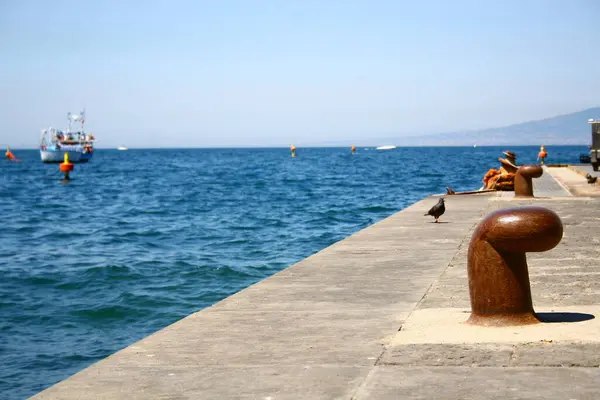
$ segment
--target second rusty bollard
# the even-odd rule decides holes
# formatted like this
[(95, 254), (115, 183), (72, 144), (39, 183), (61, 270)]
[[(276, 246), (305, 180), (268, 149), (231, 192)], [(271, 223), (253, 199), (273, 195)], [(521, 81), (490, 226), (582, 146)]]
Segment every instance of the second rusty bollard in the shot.
[(526, 257), (526, 252), (543, 252), (553, 248), (562, 240), (563, 228), (560, 218), (553, 211), (539, 207), (523, 207), (498, 210), (490, 214), (480, 223), (472, 237), (468, 254), (468, 278), (472, 312), (468, 323), (479, 325), (496, 326), (529, 324), (539, 322), (533, 309)]
[(521, 165), (517, 171), (515, 176), (514, 185), (515, 197), (534, 197), (533, 193), (533, 189), (532, 178), (538, 178), (542, 176), (543, 170), (541, 166), (535, 165)]

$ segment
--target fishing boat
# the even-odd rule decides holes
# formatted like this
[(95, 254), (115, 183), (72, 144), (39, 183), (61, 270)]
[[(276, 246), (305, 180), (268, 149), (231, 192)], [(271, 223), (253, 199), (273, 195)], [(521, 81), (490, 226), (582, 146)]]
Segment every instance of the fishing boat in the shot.
[(119, 146), (117, 149), (117, 150), (122, 151), (127, 151), (128, 149), (127, 147), (123, 146)]
[[(67, 117), (68, 121), (68, 126), (65, 132), (51, 127), (43, 130), (40, 141), (40, 152), (42, 163), (62, 163), (67, 152), (71, 163), (84, 163), (89, 161), (93, 157), (95, 138), (91, 133), (85, 133), (84, 129), (85, 117), (85, 109), (79, 115), (68, 113)], [(72, 129), (74, 124), (78, 124), (80, 127), (74, 130)]]

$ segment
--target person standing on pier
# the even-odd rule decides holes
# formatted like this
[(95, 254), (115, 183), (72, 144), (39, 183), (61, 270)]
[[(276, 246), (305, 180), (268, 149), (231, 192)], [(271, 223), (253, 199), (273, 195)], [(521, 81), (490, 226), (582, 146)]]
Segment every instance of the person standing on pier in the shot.
[(543, 165), (546, 157), (548, 156), (548, 154), (546, 150), (544, 145), (541, 145), (540, 151), (538, 154), (538, 160), (541, 160), (541, 164)]

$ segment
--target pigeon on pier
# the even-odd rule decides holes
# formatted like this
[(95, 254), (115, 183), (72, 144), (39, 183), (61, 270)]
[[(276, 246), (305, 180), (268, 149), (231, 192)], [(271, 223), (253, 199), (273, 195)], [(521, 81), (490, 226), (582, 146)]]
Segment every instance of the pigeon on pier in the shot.
[(599, 178), (588, 173), (586, 176), (586, 177), (588, 184), (595, 184), (597, 180)]
[(439, 222), (439, 217), (444, 214), (445, 210), (445, 206), (444, 199), (440, 198), (437, 204), (432, 207), (424, 216), (426, 216), (430, 215), (434, 217), (436, 223)]

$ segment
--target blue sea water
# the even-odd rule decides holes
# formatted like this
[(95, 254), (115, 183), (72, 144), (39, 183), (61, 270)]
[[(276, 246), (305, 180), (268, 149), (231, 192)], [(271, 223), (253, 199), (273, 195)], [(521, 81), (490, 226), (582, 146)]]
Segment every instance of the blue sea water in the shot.
[[(42, 165), (37, 151), (14, 151), (23, 163), (0, 162), (1, 226), (0, 235), (0, 398), (11, 400), (28, 397), (145, 336), (234, 293), (431, 194), (444, 192), (447, 185), (457, 191), (478, 189), (486, 170), (498, 167), (503, 147), (400, 148), (386, 152), (361, 147), (353, 157), (348, 148), (299, 148), (297, 158), (290, 158), (289, 149), (238, 149), (98, 150), (89, 164), (76, 165), (70, 182), (62, 184), (57, 165)], [(585, 146), (548, 146), (549, 163), (576, 163)], [(521, 163), (535, 163), (538, 147), (511, 147)]]

